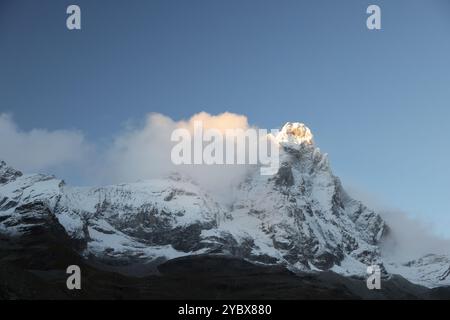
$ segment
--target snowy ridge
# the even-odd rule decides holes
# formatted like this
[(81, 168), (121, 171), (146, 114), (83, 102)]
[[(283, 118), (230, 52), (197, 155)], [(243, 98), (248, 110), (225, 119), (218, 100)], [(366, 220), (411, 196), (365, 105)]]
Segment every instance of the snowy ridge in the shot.
[(258, 170), (253, 170), (235, 190), (236, 198), (231, 208), (222, 204), (190, 178), (176, 174), (160, 179), (100, 187), (71, 187), (55, 177), (40, 174), (24, 175), (0, 161), (0, 233), (14, 237), (26, 236), (36, 225), (56, 223), (62, 226), (68, 236), (78, 243), (77, 249), (83, 256), (97, 259), (110, 264), (127, 264), (156, 262), (186, 255), (206, 253), (229, 254), (258, 263), (285, 265), (293, 271), (309, 271), (331, 270), (344, 275), (365, 275), (367, 265), (381, 264), (387, 272), (402, 275), (410, 281), (431, 287), (450, 284), (450, 257), (432, 255), (404, 264), (382, 261), (379, 244), (386, 230), (386, 225), (379, 215), (347, 195), (338, 178), (333, 175), (328, 159), (314, 144), (312, 132), (302, 123), (287, 123), (275, 138), (280, 147), (280, 169), (275, 176), (261, 176)]
[(440, 286), (446, 286), (450, 285), (450, 257), (444, 255), (428, 254), (423, 257), (403, 263), (387, 262), (385, 264), (387, 271), (393, 274), (400, 274), (410, 281), (424, 286), (432, 288)]

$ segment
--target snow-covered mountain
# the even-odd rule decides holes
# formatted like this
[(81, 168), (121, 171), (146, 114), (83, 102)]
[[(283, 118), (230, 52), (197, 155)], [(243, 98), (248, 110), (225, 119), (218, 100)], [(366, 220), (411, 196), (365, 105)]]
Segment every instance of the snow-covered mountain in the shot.
[(165, 178), (103, 187), (73, 187), (52, 176), (37, 174), (23, 174), (0, 161), (0, 236), (20, 238), (34, 233), (37, 228), (51, 228), (61, 230), (72, 242), (73, 246), (82, 256), (111, 266), (159, 263), (176, 257), (201, 254), (226, 254), (265, 264), (282, 264), (294, 271), (306, 271), (331, 270), (344, 275), (365, 275), (367, 265), (380, 264), (387, 274), (400, 274), (412, 282), (432, 287), (450, 284), (450, 257), (431, 255), (402, 264), (382, 261), (379, 245), (388, 228), (380, 216), (346, 193), (337, 177), (333, 174), (326, 156), (315, 146), (311, 131), (301, 123), (287, 123), (275, 138), (280, 148), (280, 169), (275, 176), (261, 176), (258, 170), (249, 171), (244, 182), (233, 190), (234, 200), (232, 205), (224, 205), (189, 177), (173, 174)]

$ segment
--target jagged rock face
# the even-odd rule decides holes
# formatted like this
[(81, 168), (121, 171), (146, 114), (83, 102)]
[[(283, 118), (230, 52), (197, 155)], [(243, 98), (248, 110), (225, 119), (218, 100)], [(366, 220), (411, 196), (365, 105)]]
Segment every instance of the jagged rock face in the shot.
[(4, 161), (0, 161), (0, 184), (4, 184), (9, 182), (12, 181), (18, 177), (22, 176), (22, 173), (10, 167), (8, 167)]
[(240, 187), (240, 198), (237, 202), (233, 214), (239, 216), (253, 215), (260, 223), (260, 227), (271, 240), (273, 246), (288, 263), (301, 269), (310, 268), (328, 269), (341, 262), (346, 256), (367, 264), (376, 263), (379, 259), (379, 251), (377, 244), (383, 233), (385, 225), (381, 217), (358, 202), (352, 199), (345, 193), (338, 178), (333, 176), (326, 157), (313, 145), (311, 132), (302, 125), (288, 123), (276, 138), (281, 142), (281, 160), (279, 172), (273, 177), (255, 175)]
[[(26, 220), (41, 219), (42, 206), (46, 207), (49, 213), (55, 218), (56, 222), (75, 243), (82, 254), (89, 257), (96, 257), (116, 263), (147, 261), (162, 257), (168, 259), (196, 252), (212, 246), (202, 241), (201, 232), (216, 227), (219, 221), (227, 216), (214, 201), (197, 186), (186, 180), (181, 180), (176, 177), (161, 180), (96, 188), (77, 188), (66, 186), (63, 181), (44, 175), (25, 175), (0, 186), (0, 232), (14, 236), (25, 235)], [(25, 205), (30, 209), (25, 220), (21, 210)]]
[(39, 201), (35, 201), (15, 207), (13, 214), (1, 216), (2, 225), (10, 233), (4, 233), (0, 232), (0, 260), (5, 259), (7, 262), (22, 266), (26, 269), (42, 269), (67, 268), (63, 261), (53, 258), (56, 256), (67, 256), (66, 252), (75, 251), (80, 249), (79, 244), (68, 236), (66, 232), (46, 203)]
[[(303, 124), (287, 123), (275, 138), (280, 148), (280, 168), (275, 176), (261, 176), (257, 169), (249, 173), (244, 182), (233, 190), (236, 198), (231, 207), (221, 204), (192, 180), (179, 175), (141, 182), (94, 188), (69, 186), (54, 177), (40, 174), (24, 175), (0, 162), (0, 237), (30, 240), (33, 235), (46, 233), (52, 235), (52, 244), (57, 237), (68, 247), (78, 252), (82, 257), (112, 266), (118, 266), (153, 263), (188, 255), (207, 254), (226, 254), (265, 264), (282, 264), (294, 271), (307, 270), (332, 270), (346, 275), (365, 274), (367, 264), (382, 263), (378, 244), (387, 227), (380, 216), (346, 194), (338, 178), (333, 175), (326, 155), (315, 147), (311, 131)], [(424, 275), (429, 283), (450, 284), (450, 277), (445, 273), (449, 266), (440, 259), (436, 271)], [(398, 269), (409, 279), (416, 279), (423, 268), (411, 266)]]
[(132, 260), (164, 258), (168, 259), (207, 249), (211, 247), (202, 241), (201, 232), (217, 227), (219, 221), (225, 218), (225, 214), (217, 204), (197, 186), (186, 180), (172, 177), (167, 179), (97, 188), (63, 188), (61, 196), (55, 207), (60, 221), (74, 238), (86, 239), (86, 254), (99, 255), (106, 259)]

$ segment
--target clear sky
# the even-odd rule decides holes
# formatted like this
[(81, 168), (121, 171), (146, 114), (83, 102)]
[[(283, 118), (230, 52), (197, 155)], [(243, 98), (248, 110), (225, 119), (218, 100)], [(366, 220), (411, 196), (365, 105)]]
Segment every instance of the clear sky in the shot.
[[(17, 125), (23, 130), (37, 128), (82, 130), (90, 141), (107, 141), (129, 120), (138, 120), (150, 112), (160, 112), (178, 121), (202, 110), (213, 114), (227, 111), (246, 115), (252, 124), (265, 128), (276, 128), (288, 121), (302, 121), (311, 128), (321, 149), (329, 154), (334, 172), (347, 184), (383, 199), (389, 205), (434, 223), (439, 233), (450, 236), (450, 125), (450, 2), (446, 0), (371, 1), (355, 0), (150, 0), (146, 1), (78, 0), (0, 0), (0, 113), (12, 114)], [(68, 4), (78, 4), (82, 11), (82, 31), (67, 31), (65, 24)], [(378, 4), (382, 11), (382, 31), (369, 31), (366, 27), (366, 9), (369, 4)]]

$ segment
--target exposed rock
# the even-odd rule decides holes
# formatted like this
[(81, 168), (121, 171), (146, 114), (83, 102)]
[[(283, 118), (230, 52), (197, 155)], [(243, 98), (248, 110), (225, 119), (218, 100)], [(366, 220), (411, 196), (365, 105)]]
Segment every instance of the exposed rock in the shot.
[(22, 173), (19, 171), (7, 166), (7, 165), (4, 161), (0, 161), (0, 184), (4, 184), (8, 182), (12, 181), (18, 177), (22, 176)]

